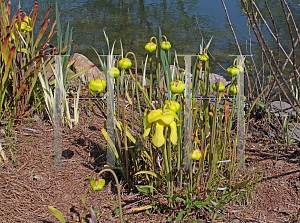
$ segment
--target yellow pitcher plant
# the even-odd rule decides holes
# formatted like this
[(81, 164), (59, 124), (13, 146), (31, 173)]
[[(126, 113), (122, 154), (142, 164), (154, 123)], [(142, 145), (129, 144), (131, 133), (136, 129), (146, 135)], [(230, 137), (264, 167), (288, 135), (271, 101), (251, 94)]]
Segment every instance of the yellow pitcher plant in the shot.
[[(31, 26), (31, 18), (29, 16), (25, 16), (22, 22), (21, 23), (21, 32), (30, 32), (34, 29)], [(19, 30), (19, 25), (17, 21), (15, 24), (16, 30)]]
[(177, 126), (181, 123), (177, 116), (175, 112), (169, 109), (156, 109), (158, 110), (153, 110), (148, 114), (147, 119), (148, 123), (147, 124), (144, 132), (143, 137), (147, 137), (149, 135), (152, 125), (154, 126), (155, 130), (154, 136), (153, 136), (152, 140), (153, 144), (157, 147), (161, 147), (165, 143), (164, 128), (166, 127), (170, 127), (170, 140), (172, 144), (176, 145), (178, 137), (177, 136)]

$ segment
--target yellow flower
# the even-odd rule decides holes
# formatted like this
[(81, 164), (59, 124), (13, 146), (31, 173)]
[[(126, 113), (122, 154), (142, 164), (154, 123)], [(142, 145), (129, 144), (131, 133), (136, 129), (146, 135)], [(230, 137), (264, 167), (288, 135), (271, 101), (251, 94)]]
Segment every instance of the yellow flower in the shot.
[(10, 40), (11, 42), (11, 38), (15, 41), (15, 34), (13, 33), (11, 33), (11, 36)]
[[(147, 137), (149, 134), (153, 123), (153, 125), (155, 129), (155, 131), (154, 135), (152, 139), (153, 144), (157, 147), (160, 147), (165, 143), (164, 130), (165, 127), (170, 127), (170, 141), (175, 145), (177, 142), (178, 137), (177, 136), (177, 126), (180, 125), (180, 121), (177, 116), (175, 112), (169, 109), (165, 109), (164, 111), (160, 109), (159, 109), (151, 111), (148, 115), (147, 118), (148, 123), (147, 124), (144, 132), (143, 137)], [(177, 125), (176, 123), (177, 120)]]
[(21, 31), (25, 31), (27, 26), (27, 23), (25, 22), (21, 22)]
[(29, 16), (25, 16), (24, 19), (25, 22), (29, 25), (31, 22), (31, 18)]
[[(31, 18), (26, 16), (24, 19), (25, 22), (21, 22), (21, 32), (29, 32), (33, 30), (34, 29), (30, 26)], [(19, 30), (19, 24), (17, 21), (15, 24), (16, 30)]]
[(25, 29), (25, 31), (30, 32), (34, 29), (33, 28), (29, 26), (28, 25)]

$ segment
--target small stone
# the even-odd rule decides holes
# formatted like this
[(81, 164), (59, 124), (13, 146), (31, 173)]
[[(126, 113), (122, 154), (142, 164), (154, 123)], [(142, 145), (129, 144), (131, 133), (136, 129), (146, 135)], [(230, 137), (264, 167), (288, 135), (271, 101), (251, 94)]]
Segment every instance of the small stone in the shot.
[(275, 167), (278, 168), (283, 168), (285, 166), (285, 162), (282, 160), (280, 160), (276, 162)]
[(232, 220), (232, 223), (238, 223), (242, 222), (238, 219), (236, 218)]
[(41, 120), (39, 116), (38, 116), (36, 113), (33, 117), (34, 120), (38, 122), (39, 121)]

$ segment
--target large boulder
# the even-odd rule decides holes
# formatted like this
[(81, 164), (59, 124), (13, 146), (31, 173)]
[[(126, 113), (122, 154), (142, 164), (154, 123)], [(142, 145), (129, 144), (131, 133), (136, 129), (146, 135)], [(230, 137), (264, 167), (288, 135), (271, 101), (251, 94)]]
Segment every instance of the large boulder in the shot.
[[(73, 70), (77, 73), (84, 69), (88, 66), (90, 65), (94, 65), (88, 58), (81, 54), (77, 53), (75, 53), (72, 58), (72, 60), (74, 60), (73, 66)], [(101, 71), (95, 66), (80, 76), (81, 79), (84, 84), (86, 84), (90, 82), (93, 78), (100, 78), (104, 80), (106, 80), (106, 74), (102, 71)]]
[[(106, 80), (106, 74), (102, 71), (99, 70), (88, 58), (81, 54), (77, 53), (75, 53), (72, 58), (72, 64), (71, 69), (67, 68), (68, 77), (71, 77), (77, 73), (81, 71), (90, 65), (95, 66), (86, 72), (79, 76), (84, 85), (86, 85), (94, 78), (100, 78)], [(50, 67), (51, 66), (46, 66), (46, 74), (48, 78), (49, 81), (52, 81), (54, 79), (54, 75)], [(55, 69), (55, 63), (51, 64), (53, 65)], [(76, 83), (76, 79), (72, 81), (74, 82), (75, 81)]]
[[(46, 75), (48, 79), (48, 81), (49, 83), (53, 81), (54, 79), (55, 74), (53, 72), (50, 66), (50, 64), (48, 64), (45, 68)], [(67, 73), (69, 79), (71, 77), (76, 74), (71, 70), (72, 69), (67, 68)], [(54, 69), (55, 69), (55, 63), (53, 63), (51, 64)]]
[(228, 82), (230, 81), (228, 81), (222, 76), (214, 73), (210, 73), (209, 76), (210, 84), (212, 85), (220, 80), (220, 82), (223, 82), (225, 86), (230, 83)]
[[(218, 82), (219, 79), (221, 83), (222, 82), (223, 82), (225, 86), (229, 84), (230, 82), (226, 80), (223, 76), (213, 73), (210, 73), (209, 76), (210, 86), (211, 86), (215, 83)], [(213, 91), (212, 87), (211, 87), (210, 92), (214, 95), (216, 95), (216, 92)]]

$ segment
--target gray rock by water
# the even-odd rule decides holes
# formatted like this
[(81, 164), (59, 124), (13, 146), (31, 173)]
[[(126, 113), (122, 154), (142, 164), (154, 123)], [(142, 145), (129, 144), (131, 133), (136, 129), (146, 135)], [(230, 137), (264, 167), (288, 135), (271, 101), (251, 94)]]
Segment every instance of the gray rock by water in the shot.
[[(48, 64), (45, 69), (46, 75), (48, 79), (49, 82), (53, 81), (54, 79), (55, 74), (53, 73), (52, 68), (51, 70), (50, 64)], [(67, 73), (69, 79), (71, 77), (76, 74), (71, 70), (72, 69), (67, 68)], [(52, 64), (51, 64), (55, 70), (55, 63), (54, 63)]]
[(223, 82), (225, 86), (230, 83), (230, 82), (226, 80), (223, 76), (213, 73), (210, 73), (209, 76), (210, 84), (212, 85), (220, 80), (220, 82)]
[[(90, 65), (94, 65), (88, 58), (81, 54), (77, 53), (76, 52), (72, 58), (74, 60), (75, 60), (74, 64), (72, 65), (75, 71), (75, 73), (77, 73), (84, 69), (88, 66)], [(106, 74), (102, 71), (100, 71), (96, 66), (92, 68), (85, 73), (80, 76), (80, 77), (84, 84), (86, 84), (90, 82), (93, 78), (100, 78), (104, 80), (106, 80)]]
[(272, 101), (270, 105), (271, 109), (268, 109), (268, 111), (274, 111), (277, 116), (282, 114), (281, 113), (281, 111), (283, 116), (287, 116), (292, 113), (293, 109), (291, 107), (289, 103), (285, 102), (281, 101), (283, 102), (277, 101)]
[[(210, 73), (209, 78), (210, 84), (211, 86), (219, 80), (224, 83), (225, 86), (231, 82), (229, 81), (228, 81), (222, 76), (218, 74), (212, 73)], [(160, 72), (160, 86), (162, 89), (164, 85), (165, 86), (164, 76), (163, 69), (161, 69)], [(173, 65), (170, 65), (170, 71), (172, 75), (174, 71), (175, 76), (180, 70), (180, 67), (177, 67)], [(201, 77), (203, 77), (204, 73), (204, 71), (203, 70)], [(214, 93), (212, 89), (211, 87), (211, 92)], [(175, 67), (175, 72), (174, 70)]]
[[(210, 73), (209, 75), (209, 79), (211, 87), (214, 83), (218, 82), (219, 79), (221, 81), (219, 82), (223, 82), (225, 86), (229, 84), (230, 82), (226, 80), (223, 76), (213, 73)], [(212, 87), (211, 88), (210, 90), (212, 94), (216, 95), (216, 92), (213, 91)]]
[[(289, 103), (281, 101), (272, 101), (270, 105), (267, 110), (267, 112), (274, 112), (276, 116), (283, 116), (282, 119), (288, 118), (289, 115), (293, 116), (294, 114), (294, 112)], [(294, 123), (290, 122), (288, 126), (287, 133), (289, 138), (291, 138), (291, 142), (294, 143), (299, 143), (300, 141), (300, 124), (298, 123)]]

